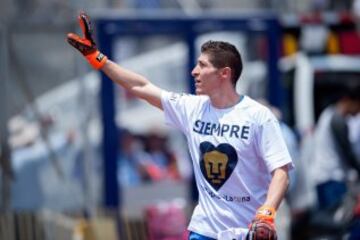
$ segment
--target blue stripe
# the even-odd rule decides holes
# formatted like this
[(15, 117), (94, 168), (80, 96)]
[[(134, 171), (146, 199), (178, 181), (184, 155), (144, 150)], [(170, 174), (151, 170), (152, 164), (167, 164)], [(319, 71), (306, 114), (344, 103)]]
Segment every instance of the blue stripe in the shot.
[(204, 236), (194, 232), (190, 232), (188, 240), (216, 240), (216, 239)]

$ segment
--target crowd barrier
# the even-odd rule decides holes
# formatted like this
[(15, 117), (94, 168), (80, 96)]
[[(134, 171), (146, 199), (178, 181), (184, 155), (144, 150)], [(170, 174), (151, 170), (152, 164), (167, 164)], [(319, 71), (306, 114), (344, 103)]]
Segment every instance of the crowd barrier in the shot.
[(15, 211), (4, 213), (0, 213), (0, 240), (104, 240), (154, 240), (152, 239), (160, 240), (164, 239), (171, 240), (182, 240), (186, 238), (186, 220), (181, 209), (177, 209), (173, 206), (166, 209), (162, 206), (152, 205), (143, 218), (131, 218), (124, 216), (119, 217), (116, 211), (108, 211), (100, 216), (86, 219), (78, 216), (72, 216), (62, 213), (54, 212), (49, 210), (36, 212)]
[[(115, 240), (119, 240), (115, 220), (108, 217), (98, 217), (86, 220), (80, 217), (68, 216), (64, 214), (48, 211), (43, 211), (39, 212), (16, 212), (0, 213), (0, 239), (3, 240), (96, 240), (100, 239)], [(136, 229), (130, 225), (134, 224), (129, 221), (129, 229)], [(125, 233), (124, 239), (128, 239), (126, 235), (129, 233)]]

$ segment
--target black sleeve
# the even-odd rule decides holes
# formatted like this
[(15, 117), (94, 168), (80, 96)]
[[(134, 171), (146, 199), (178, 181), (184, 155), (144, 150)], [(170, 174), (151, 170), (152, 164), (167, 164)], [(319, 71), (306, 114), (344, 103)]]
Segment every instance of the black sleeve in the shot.
[(357, 160), (352, 148), (349, 138), (349, 131), (345, 118), (338, 114), (334, 114), (331, 120), (331, 129), (335, 142), (337, 146), (337, 150), (342, 159), (351, 167), (357, 170), (357, 171), (360, 175), (360, 164)]

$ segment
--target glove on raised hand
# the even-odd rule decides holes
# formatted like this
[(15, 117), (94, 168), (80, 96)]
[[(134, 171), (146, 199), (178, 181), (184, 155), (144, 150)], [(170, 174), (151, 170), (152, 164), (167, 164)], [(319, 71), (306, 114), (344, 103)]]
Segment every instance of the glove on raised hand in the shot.
[(274, 223), (275, 215), (276, 212), (274, 208), (265, 206), (262, 206), (257, 210), (256, 215), (250, 226), (249, 231), (249, 233), (247, 237), (247, 240), (277, 240), (277, 236), (275, 227)]
[(83, 37), (78, 36), (77, 34), (71, 33), (67, 34), (67, 39), (68, 43), (78, 50), (87, 60), (93, 68), (97, 69), (101, 69), (107, 61), (107, 57), (98, 50), (95, 42), (92, 35), (93, 31), (90, 19), (84, 12), (81, 12), (78, 17), (79, 24), (83, 33)]

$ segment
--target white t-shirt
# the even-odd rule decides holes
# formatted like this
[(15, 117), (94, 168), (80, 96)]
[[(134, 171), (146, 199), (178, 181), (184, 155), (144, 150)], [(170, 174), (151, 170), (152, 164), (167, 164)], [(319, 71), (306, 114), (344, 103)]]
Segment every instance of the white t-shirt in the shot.
[(333, 138), (331, 130), (331, 120), (335, 112), (335, 106), (329, 106), (321, 114), (317, 124), (316, 129), (314, 133), (314, 140), (313, 159), (312, 166), (310, 169), (311, 175), (315, 185), (321, 184), (330, 180), (344, 181), (346, 176), (345, 167), (336, 149), (336, 145)]
[(271, 173), (274, 169), (288, 164), (292, 167), (292, 162), (282, 136), (278, 121), (268, 109), (245, 95), (236, 106), (224, 109), (218, 109), (212, 106), (208, 97), (174, 93), (162, 91), (162, 104), (165, 115), (166, 123), (179, 129), (185, 134), (192, 160), (196, 182), (199, 192), (199, 203), (195, 209), (188, 230), (210, 237), (215, 238), (219, 232), (232, 228), (247, 228), (254, 216), (256, 209), (264, 203), (271, 178)]

